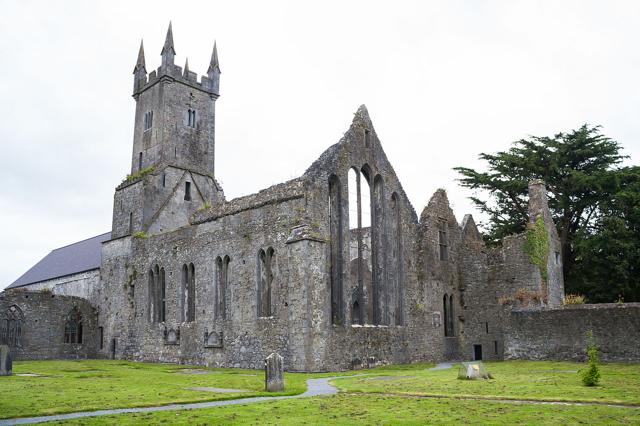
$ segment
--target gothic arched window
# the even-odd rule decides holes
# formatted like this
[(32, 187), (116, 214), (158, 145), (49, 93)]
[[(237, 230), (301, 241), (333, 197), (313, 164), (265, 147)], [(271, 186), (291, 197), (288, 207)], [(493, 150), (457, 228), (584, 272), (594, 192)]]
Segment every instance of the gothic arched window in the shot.
[(76, 343), (81, 344), (83, 336), (82, 320), (82, 316), (80, 310), (76, 307), (74, 307), (67, 316), (65, 324), (64, 339), (64, 343)]
[(20, 308), (16, 305), (12, 305), (6, 310), (3, 320), (0, 324), (0, 343), (2, 343), (15, 347), (21, 346), (21, 337), (22, 325), (24, 321), (24, 317)]

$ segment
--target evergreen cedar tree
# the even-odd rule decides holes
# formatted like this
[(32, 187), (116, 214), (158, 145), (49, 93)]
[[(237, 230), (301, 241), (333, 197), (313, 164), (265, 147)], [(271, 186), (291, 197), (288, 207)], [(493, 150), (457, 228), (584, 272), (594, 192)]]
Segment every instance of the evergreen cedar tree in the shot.
[(486, 172), (480, 172), (470, 168), (458, 167), (454, 169), (461, 174), (460, 184), (478, 194), (470, 197), (475, 206), (488, 217), (488, 221), (482, 224), (486, 231), (485, 238), (489, 244), (496, 244), (507, 235), (523, 232), (527, 223), (528, 182), (533, 179), (543, 179), (547, 186), (550, 209), (557, 227), (562, 247), (562, 258), (566, 292), (584, 294), (589, 302), (640, 301), (640, 283), (636, 278), (640, 270), (640, 166), (621, 167), (620, 163), (627, 157), (623, 155), (619, 144), (602, 134), (600, 126), (585, 125), (578, 129), (550, 137), (533, 136), (514, 142), (509, 150), (492, 154), (480, 153), (479, 158), (487, 163)]

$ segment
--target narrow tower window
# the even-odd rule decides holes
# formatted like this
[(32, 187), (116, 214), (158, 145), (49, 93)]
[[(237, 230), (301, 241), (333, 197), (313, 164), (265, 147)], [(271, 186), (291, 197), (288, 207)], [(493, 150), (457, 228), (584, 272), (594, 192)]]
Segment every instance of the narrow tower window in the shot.
[(189, 201), (191, 200), (191, 183), (189, 182), (185, 182), (185, 191), (184, 200)]
[(189, 127), (191, 127), (195, 128), (196, 126), (196, 111), (192, 109), (189, 109), (188, 112), (188, 118), (187, 122)]
[(143, 121), (143, 127), (144, 131), (151, 129), (153, 121), (153, 111), (149, 111), (144, 114)]
[(141, 152), (139, 153), (138, 164), (138, 170), (140, 170), (142, 169), (143, 159), (143, 153)]

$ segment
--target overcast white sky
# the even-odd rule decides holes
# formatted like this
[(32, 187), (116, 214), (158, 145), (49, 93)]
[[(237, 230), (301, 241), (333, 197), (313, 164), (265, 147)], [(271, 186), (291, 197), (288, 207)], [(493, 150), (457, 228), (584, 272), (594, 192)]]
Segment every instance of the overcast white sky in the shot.
[(110, 230), (113, 191), (129, 171), (133, 128), (132, 73), (141, 37), (145, 41), (147, 71), (157, 68), (168, 22), (172, 20), (178, 65), (188, 56), (191, 70), (205, 74), (215, 38), (218, 42), (221, 70), (221, 96), (217, 104), (217, 175), (229, 200), (299, 175), (329, 146), (339, 140), (360, 104), (366, 103), (381, 141), (418, 214), (438, 187), (446, 188), (458, 219), (473, 210), (466, 198), (471, 194), (457, 185), (452, 167), (460, 165), (479, 167), (478, 153), (507, 149), (512, 141), (530, 135), (549, 135), (588, 123), (604, 125), (604, 133), (620, 142), (636, 165), (640, 156), (639, 86), (640, 68), (640, 1), (314, 1), (207, 2), (55, 1), (0, 0), (0, 289), (8, 285), (51, 250)]

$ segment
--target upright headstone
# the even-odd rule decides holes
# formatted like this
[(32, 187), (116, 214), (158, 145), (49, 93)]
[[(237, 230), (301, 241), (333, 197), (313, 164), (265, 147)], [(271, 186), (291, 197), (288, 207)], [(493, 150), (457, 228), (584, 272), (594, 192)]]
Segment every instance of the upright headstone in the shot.
[(0, 345), (0, 376), (8, 376), (12, 375), (12, 359), (10, 349), (8, 345)]
[(266, 391), (271, 392), (284, 391), (284, 380), (283, 361), (283, 357), (276, 353), (273, 353), (265, 359), (265, 383)]

